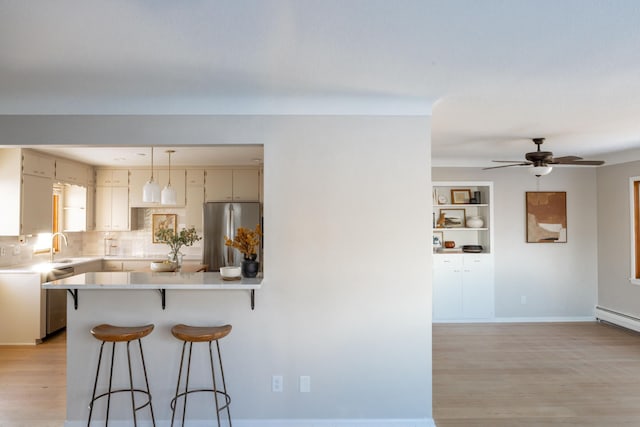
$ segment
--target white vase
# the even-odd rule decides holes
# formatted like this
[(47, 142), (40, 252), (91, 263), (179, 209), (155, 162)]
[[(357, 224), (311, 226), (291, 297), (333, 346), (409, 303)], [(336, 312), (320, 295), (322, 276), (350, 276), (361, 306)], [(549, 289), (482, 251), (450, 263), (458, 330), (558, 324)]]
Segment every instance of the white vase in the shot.
[(479, 216), (471, 216), (467, 218), (466, 222), (466, 226), (469, 228), (482, 228), (484, 224), (484, 223), (483, 219)]

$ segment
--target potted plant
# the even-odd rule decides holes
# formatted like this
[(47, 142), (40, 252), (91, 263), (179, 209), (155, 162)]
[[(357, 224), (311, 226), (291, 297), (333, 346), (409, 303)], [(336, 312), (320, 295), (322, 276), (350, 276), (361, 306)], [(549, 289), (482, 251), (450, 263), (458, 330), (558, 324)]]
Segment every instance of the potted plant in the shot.
[(157, 231), (155, 236), (158, 241), (167, 244), (170, 248), (170, 252), (168, 255), (170, 261), (174, 263), (181, 268), (183, 255), (180, 251), (182, 246), (191, 246), (202, 238), (198, 236), (196, 231), (193, 227), (189, 229), (183, 228), (180, 232), (176, 234), (173, 228), (161, 228)]
[(225, 235), (225, 245), (238, 249), (243, 255), (244, 259), (242, 263), (242, 275), (245, 277), (256, 277), (259, 269), (259, 263), (257, 260), (257, 252), (262, 234), (259, 223), (254, 230), (248, 229), (250, 228), (239, 227), (236, 234), (233, 239), (231, 239)]

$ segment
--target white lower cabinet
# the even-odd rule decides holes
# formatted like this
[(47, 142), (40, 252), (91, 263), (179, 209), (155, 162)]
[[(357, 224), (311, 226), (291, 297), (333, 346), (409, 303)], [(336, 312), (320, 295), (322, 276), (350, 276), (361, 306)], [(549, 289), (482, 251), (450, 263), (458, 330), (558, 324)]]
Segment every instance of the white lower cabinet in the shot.
[(474, 320), (491, 319), (494, 315), (494, 277), (493, 256), (489, 254), (454, 254), (442, 255), (438, 254), (433, 256), (433, 320)]

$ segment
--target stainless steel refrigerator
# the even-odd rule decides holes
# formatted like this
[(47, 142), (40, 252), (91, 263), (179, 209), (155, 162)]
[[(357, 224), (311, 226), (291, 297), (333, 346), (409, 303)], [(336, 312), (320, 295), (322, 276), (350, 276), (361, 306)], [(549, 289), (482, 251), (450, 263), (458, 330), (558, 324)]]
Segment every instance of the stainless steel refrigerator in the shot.
[[(239, 226), (254, 229), (258, 223), (262, 226), (261, 219), (261, 210), (260, 203), (256, 202), (229, 203), (225, 202), (206, 202), (204, 208), (203, 263), (209, 265), (209, 271), (219, 271), (220, 267), (227, 266), (240, 266), (244, 256), (236, 249), (225, 246), (225, 236), (233, 239)], [(261, 261), (261, 247), (258, 252), (258, 261)]]

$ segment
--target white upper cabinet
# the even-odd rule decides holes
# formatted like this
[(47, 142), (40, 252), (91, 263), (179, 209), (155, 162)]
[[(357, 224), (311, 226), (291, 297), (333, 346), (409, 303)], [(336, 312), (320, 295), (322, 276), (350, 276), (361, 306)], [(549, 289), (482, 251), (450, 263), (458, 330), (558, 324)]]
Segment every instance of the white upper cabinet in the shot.
[(96, 180), (97, 184), (95, 202), (95, 222), (97, 231), (122, 231), (131, 229), (129, 202), (129, 171), (120, 169), (98, 169), (96, 172)]
[(22, 222), (20, 234), (24, 235), (51, 232), (53, 224), (52, 212), (53, 208), (53, 183), (51, 178), (42, 177), (31, 175), (24, 175), (22, 186)]
[(96, 184), (99, 186), (110, 186), (127, 187), (129, 183), (129, 171), (125, 169), (98, 169), (96, 172)]
[[(0, 222), (0, 236), (14, 236), (30, 234), (36, 234), (40, 232), (52, 232), (52, 203), (53, 185), (52, 178), (54, 170), (48, 166), (54, 161), (31, 151), (18, 148), (2, 148), (0, 152), (0, 181), (3, 185), (2, 189), (3, 211)], [(30, 173), (22, 173), (25, 167), (23, 157), (27, 158), (27, 168)]]
[(34, 151), (22, 149), (22, 170), (23, 174), (32, 175), (50, 178), (53, 178), (55, 174), (55, 160), (51, 157)]
[(205, 195), (206, 201), (231, 201), (235, 202), (250, 201), (260, 201), (260, 172), (256, 169), (213, 169), (206, 171), (205, 182)]
[(258, 170), (233, 170), (233, 201), (259, 201), (260, 197), (260, 174)]
[(68, 160), (58, 159), (55, 164), (55, 176), (56, 180), (67, 183), (86, 185), (88, 180), (88, 170), (87, 165)]

